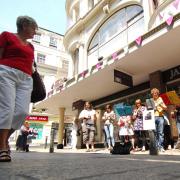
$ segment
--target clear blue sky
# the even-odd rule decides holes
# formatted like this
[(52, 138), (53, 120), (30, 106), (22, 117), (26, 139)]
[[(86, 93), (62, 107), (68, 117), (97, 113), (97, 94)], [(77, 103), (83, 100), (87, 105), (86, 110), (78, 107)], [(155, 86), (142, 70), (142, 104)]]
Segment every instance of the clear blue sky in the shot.
[(66, 30), (66, 21), (65, 4), (65, 0), (0, 0), (0, 32), (5, 31), (16, 32), (16, 18), (21, 15), (27, 15), (33, 17), (37, 22), (40, 27), (59, 33), (64, 35)]

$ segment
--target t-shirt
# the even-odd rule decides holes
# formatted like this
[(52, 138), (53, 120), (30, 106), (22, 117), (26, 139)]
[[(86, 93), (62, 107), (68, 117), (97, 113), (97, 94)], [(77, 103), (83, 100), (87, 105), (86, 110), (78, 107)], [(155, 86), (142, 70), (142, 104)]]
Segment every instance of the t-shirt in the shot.
[[(168, 107), (165, 105), (165, 103), (163, 102), (163, 99), (160, 97), (157, 100), (154, 100), (155, 106), (156, 109), (155, 109), (155, 116), (162, 116), (163, 115), (163, 109), (161, 108), (164, 107), (164, 108)], [(163, 106), (161, 107), (161, 106)]]
[(105, 112), (103, 118), (104, 120), (105, 118), (105, 125), (107, 125), (111, 123), (115, 120), (116, 117), (114, 111), (110, 111), (112, 112), (107, 113), (109, 112)]
[(87, 118), (87, 119), (86, 123), (89, 124), (94, 124), (94, 115), (96, 114), (95, 110), (91, 109), (93, 110), (85, 110), (84, 108), (83, 112), (82, 110), (79, 116), (80, 120), (82, 118)]
[(34, 48), (32, 44), (30, 43), (26, 44), (26, 45), (22, 43), (18, 37), (14, 34), (9, 32), (2, 32), (4, 33), (0, 34), (0, 48), (3, 48), (4, 50), (2, 56), (2, 57), (0, 60), (0, 64), (3, 65), (11, 67), (22, 71), (27, 74), (32, 75), (32, 65), (34, 58)]

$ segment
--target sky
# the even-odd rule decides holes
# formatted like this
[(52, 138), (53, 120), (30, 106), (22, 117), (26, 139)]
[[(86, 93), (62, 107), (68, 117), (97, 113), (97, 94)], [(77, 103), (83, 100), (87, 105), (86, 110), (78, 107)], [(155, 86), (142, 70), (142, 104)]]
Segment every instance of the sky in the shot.
[(27, 15), (35, 19), (38, 24), (38, 26), (49, 30), (60, 34), (64, 35), (66, 30), (66, 22), (65, 1), (67, 0), (0, 0), (0, 32), (5, 31), (16, 32), (16, 18), (19, 16), (23, 15)]

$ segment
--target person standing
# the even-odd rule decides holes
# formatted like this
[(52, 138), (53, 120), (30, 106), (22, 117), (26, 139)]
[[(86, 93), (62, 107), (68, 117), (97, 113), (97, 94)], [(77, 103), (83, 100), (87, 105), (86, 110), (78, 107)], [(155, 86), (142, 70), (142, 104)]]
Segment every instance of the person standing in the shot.
[(71, 136), (72, 134), (72, 142), (71, 143), (72, 149), (76, 149), (77, 144), (77, 140), (78, 126), (78, 120), (76, 117), (73, 122)]
[(133, 151), (135, 149), (134, 146), (134, 137), (133, 137), (134, 135), (132, 121), (131, 115), (123, 115), (121, 116), (120, 116), (117, 124), (119, 125), (119, 136), (122, 141), (126, 143), (127, 142), (131, 141)]
[(108, 146), (108, 150), (110, 150), (114, 147), (115, 143), (114, 138), (114, 126), (113, 124), (116, 118), (114, 111), (112, 110), (112, 106), (108, 104), (105, 108), (106, 110), (102, 118), (104, 121), (104, 129), (105, 133)]
[(30, 126), (28, 122), (26, 120), (23, 125), (22, 125), (20, 129), (20, 133), (17, 140), (16, 146), (16, 150), (21, 151), (26, 151), (27, 147), (27, 139), (28, 135), (32, 133), (30, 130)]
[(180, 106), (177, 106), (176, 111), (176, 118), (178, 131), (178, 132), (180, 136)]
[(10, 136), (13, 132), (21, 127), (25, 118), (28, 114), (33, 82), (32, 79), (32, 66), (34, 58), (34, 48), (32, 44), (26, 40), (32, 39), (35, 34), (38, 27), (36, 21), (32, 18), (28, 16), (19, 16), (16, 21), (17, 29), (17, 33), (13, 33), (5, 31), (0, 34), (0, 162), (4, 162), (11, 161), (11, 157), (9, 153), (8, 140)]
[(96, 128), (95, 129), (96, 121), (96, 113), (94, 109), (93, 110), (92, 105), (89, 101), (85, 102), (84, 108), (83, 112), (82, 110), (79, 116), (79, 119), (82, 120), (82, 127), (83, 139), (83, 143), (87, 144), (86, 145), (87, 152), (91, 151), (90, 150), (89, 146), (91, 143), (91, 149), (92, 151), (96, 150), (94, 148), (95, 132)]
[(163, 133), (164, 127), (164, 119), (163, 115), (165, 110), (167, 110), (167, 107), (163, 101), (163, 100), (159, 95), (160, 93), (158, 89), (157, 88), (153, 88), (151, 91), (151, 94), (153, 98), (152, 99), (154, 104), (155, 118), (155, 128), (156, 145), (159, 151), (161, 152), (165, 152), (164, 147), (163, 149), (164, 137), (164, 131)]
[(139, 144), (141, 138), (142, 140), (142, 149), (140, 150), (145, 151), (146, 137), (146, 131), (143, 130), (143, 113), (146, 109), (146, 107), (142, 105), (142, 103), (140, 99), (137, 99), (135, 102), (135, 107), (133, 111), (133, 115), (132, 117), (134, 121), (133, 126), (133, 127), (135, 138), (137, 141), (137, 145), (138, 147), (134, 150), (139, 150)]

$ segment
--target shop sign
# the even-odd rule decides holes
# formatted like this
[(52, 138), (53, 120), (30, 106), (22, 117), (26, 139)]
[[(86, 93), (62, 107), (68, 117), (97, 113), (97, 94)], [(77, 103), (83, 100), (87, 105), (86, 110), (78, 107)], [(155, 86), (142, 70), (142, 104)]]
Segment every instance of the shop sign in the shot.
[(132, 87), (133, 85), (133, 81), (132, 76), (129, 75), (123, 72), (116, 70), (114, 70), (114, 82), (115, 82), (125, 85), (129, 87)]
[(35, 121), (48, 122), (48, 116), (27, 116), (26, 119), (28, 121)]
[(164, 82), (166, 82), (174, 80), (180, 78), (180, 66), (176, 66), (178, 67), (175, 67), (164, 72), (163, 73), (163, 78)]

